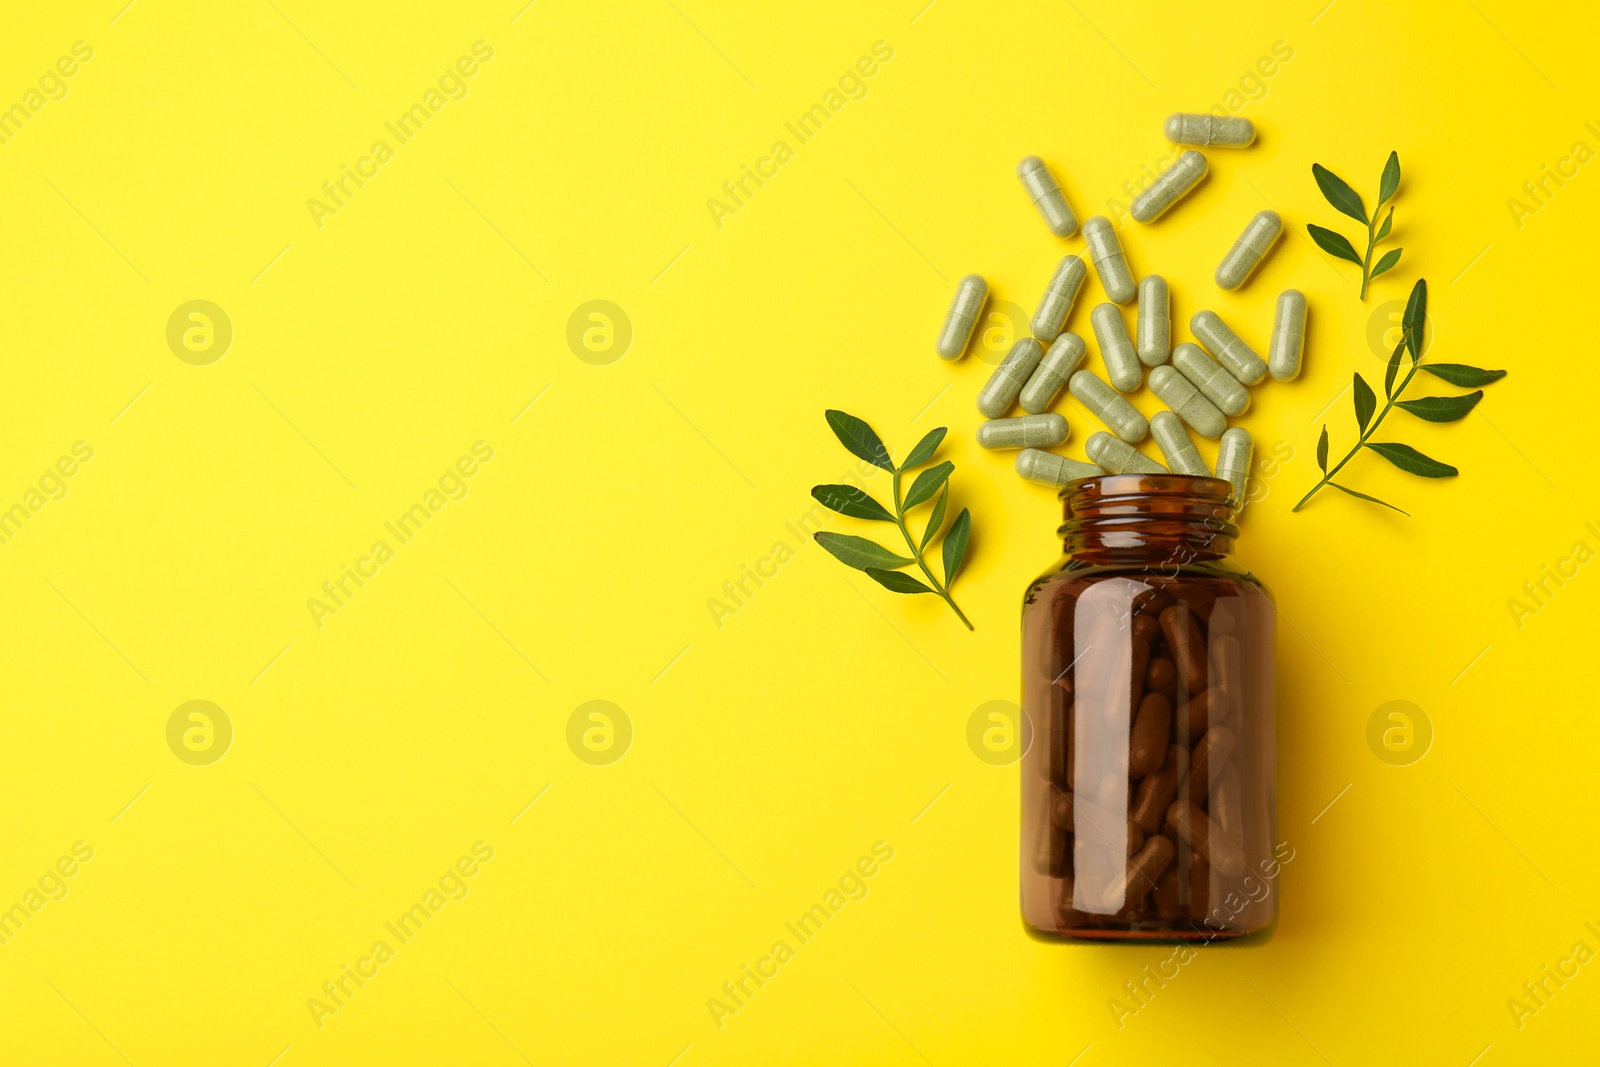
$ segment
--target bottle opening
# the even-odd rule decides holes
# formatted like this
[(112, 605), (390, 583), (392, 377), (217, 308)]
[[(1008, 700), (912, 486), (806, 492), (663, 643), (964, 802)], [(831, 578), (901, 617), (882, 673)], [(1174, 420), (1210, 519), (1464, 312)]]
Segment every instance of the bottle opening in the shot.
[(1059, 493), (1064, 505), (1064, 521), (1057, 531), (1069, 553), (1088, 562), (1183, 562), (1202, 559), (1217, 559), (1229, 554), (1238, 531), (1230, 501), (1232, 486), (1224, 479), (1167, 474), (1121, 474), (1086, 479), (1070, 484)]

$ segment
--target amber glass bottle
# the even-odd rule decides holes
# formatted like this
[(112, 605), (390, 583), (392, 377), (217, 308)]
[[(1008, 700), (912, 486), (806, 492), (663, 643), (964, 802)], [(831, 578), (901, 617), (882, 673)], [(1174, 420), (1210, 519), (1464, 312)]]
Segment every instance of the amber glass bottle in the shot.
[(1276, 917), (1274, 682), (1275, 607), (1261, 582), (1229, 558), (1237, 531), (1225, 480), (1172, 475), (1113, 475), (1076, 482), (1064, 489), (1063, 557), (1027, 588), (1023, 610), (1022, 704), (1035, 729), (1022, 769), (1021, 907), (1026, 930), (1045, 939), (1210, 941), (1231, 939), (1266, 930)]

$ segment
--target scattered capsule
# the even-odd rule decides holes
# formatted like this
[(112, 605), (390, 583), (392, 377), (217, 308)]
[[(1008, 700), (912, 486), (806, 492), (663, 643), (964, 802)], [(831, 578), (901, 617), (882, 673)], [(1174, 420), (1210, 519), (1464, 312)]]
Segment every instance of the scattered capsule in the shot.
[(1111, 303), (1103, 303), (1096, 306), (1091, 313), (1091, 320), (1110, 381), (1119, 392), (1128, 393), (1136, 391), (1143, 383), (1143, 366), (1137, 355), (1132, 341), (1129, 337), (1118, 306)]
[(1233, 488), (1231, 503), (1236, 510), (1243, 508), (1253, 447), (1252, 435), (1241, 427), (1233, 427), (1221, 436), (1217, 461), (1217, 476), (1230, 482)]
[(1058, 488), (1080, 479), (1102, 476), (1108, 473), (1106, 469), (1095, 464), (1077, 461), (1038, 449), (1028, 448), (1019, 453), (1015, 465), (1016, 472), (1025, 479)]
[(1031, 323), (1032, 334), (1044, 343), (1054, 341), (1060, 334), (1087, 273), (1087, 268), (1080, 256), (1067, 256), (1061, 261), (1041, 299)]
[(1302, 362), (1307, 304), (1305, 295), (1296, 289), (1287, 289), (1278, 297), (1274, 325), (1269, 348), (1268, 366), (1273, 379), (1280, 381), (1288, 381), (1298, 377)]
[(1250, 407), (1249, 391), (1231, 374), (1216, 363), (1196, 344), (1186, 342), (1177, 345), (1172, 354), (1172, 365), (1199, 390), (1204, 397), (1226, 416), (1236, 417), (1241, 415)]
[(1031, 336), (1017, 341), (1002, 362), (995, 370), (978, 396), (977, 405), (980, 413), (991, 419), (1003, 416), (1015, 401), (1024, 384), (1040, 362), (1043, 350), (1039, 341)]
[(1255, 129), (1251, 120), (1239, 116), (1225, 117), (1208, 114), (1174, 113), (1166, 121), (1164, 130), (1168, 140), (1176, 144), (1202, 146), (1241, 147), (1250, 145), (1255, 137)]
[(1160, 411), (1150, 418), (1151, 433), (1173, 473), (1201, 477), (1210, 477), (1210, 472), (1187, 433), (1179, 416), (1170, 411)]
[(1069, 428), (1065, 418), (1056, 412), (1009, 418), (992, 419), (981, 424), (977, 433), (977, 443), (983, 448), (992, 450), (1022, 448), (1047, 447), (1061, 444), (1068, 438)]
[(1066, 200), (1057, 181), (1041, 158), (1028, 155), (1018, 166), (1018, 176), (1035, 206), (1043, 217), (1052, 233), (1059, 237), (1069, 237), (1078, 229), (1078, 223), (1076, 217)]
[(1136, 473), (1149, 474), (1165, 474), (1170, 473), (1166, 468), (1145, 456), (1128, 443), (1108, 433), (1101, 431), (1091, 435), (1086, 444), (1086, 451), (1091, 459), (1111, 473), (1118, 474)]
[(1086, 349), (1083, 339), (1075, 333), (1063, 332), (1050, 347), (1021, 391), (1019, 398), (1020, 405), (1025, 412), (1034, 414), (1046, 411), (1054, 402), (1084, 358)]
[(1137, 356), (1146, 367), (1159, 366), (1169, 358), (1171, 345), (1171, 328), (1169, 288), (1164, 278), (1158, 275), (1147, 275), (1138, 282), (1137, 343)]
[(1257, 268), (1277, 242), (1283, 231), (1283, 220), (1274, 210), (1263, 210), (1252, 219), (1217, 269), (1215, 279), (1217, 285), (1226, 290), (1235, 290), (1241, 287)]
[(1123, 440), (1130, 443), (1141, 441), (1148, 433), (1148, 423), (1145, 417), (1124, 397), (1091, 372), (1082, 369), (1071, 376), (1068, 387), (1073, 397), (1095, 414)]
[(1195, 336), (1228, 372), (1244, 385), (1255, 385), (1266, 376), (1267, 365), (1219, 316), (1208, 310), (1201, 310), (1191, 318), (1190, 327)]
[(1124, 304), (1136, 298), (1136, 285), (1112, 223), (1103, 216), (1093, 216), (1084, 223), (1083, 234), (1093, 264), (1109, 299), (1116, 304)]
[(1174, 412), (1200, 435), (1209, 439), (1217, 439), (1226, 427), (1226, 420), (1220, 411), (1200, 393), (1193, 383), (1171, 366), (1153, 368), (1148, 381), (1153, 392)]
[(1196, 186), (1207, 175), (1208, 165), (1204, 156), (1197, 151), (1189, 150), (1184, 152), (1156, 178), (1154, 182), (1134, 199), (1130, 208), (1130, 214), (1141, 223), (1153, 222)]
[(951, 303), (936, 345), (936, 350), (940, 358), (951, 361), (960, 359), (964, 353), (974, 329), (988, 293), (986, 280), (975, 273), (961, 279)]

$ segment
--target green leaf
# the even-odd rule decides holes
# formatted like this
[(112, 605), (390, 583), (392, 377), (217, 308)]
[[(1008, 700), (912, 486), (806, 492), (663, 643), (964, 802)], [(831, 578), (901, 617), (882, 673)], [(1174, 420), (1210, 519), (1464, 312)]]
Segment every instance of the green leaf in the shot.
[(912, 558), (900, 556), (868, 539), (856, 536), (829, 532), (819, 532), (814, 535), (815, 540), (825, 549), (846, 565), (863, 571), (870, 567), (890, 570), (907, 566), (915, 562)]
[(950, 530), (943, 543), (942, 549), (945, 577), (945, 586), (947, 590), (952, 586), (955, 578), (963, 562), (970, 534), (970, 515), (968, 510), (964, 508), (952, 523)]
[(907, 511), (931, 498), (947, 480), (954, 468), (953, 462), (945, 461), (920, 473), (913, 483), (905, 498), (901, 512)]
[(1403, 249), (1398, 248), (1390, 251), (1383, 256), (1374, 267), (1368, 279), (1374, 279), (1391, 269), (1399, 262)]
[(1432, 478), (1454, 477), (1460, 473), (1457, 468), (1428, 457), (1410, 446), (1398, 443), (1382, 442), (1368, 442), (1363, 446), (1378, 453), (1400, 469), (1418, 476)]
[(900, 468), (903, 472), (921, 465), (931, 458), (947, 433), (947, 427), (938, 427), (926, 434), (912, 450)]
[(1313, 175), (1324, 196), (1335, 209), (1365, 225), (1369, 222), (1361, 198), (1347, 183), (1319, 164), (1313, 164)]
[(1409, 517), (1409, 513), (1377, 498), (1354, 490), (1337, 483), (1329, 482), (1332, 486), (1354, 497), (1378, 504), (1396, 511)]
[(1327, 472), (1329, 441), (1329, 437), (1326, 425), (1324, 425), (1317, 447), (1317, 461), (1321, 470), (1325, 473)]
[(1396, 346), (1389, 360), (1385, 380), (1385, 395), (1391, 399), (1394, 395), (1394, 384), (1401, 361), (1401, 357), (1405, 347), (1405, 339), (1404, 334), (1401, 340)]
[(1364, 266), (1364, 260), (1355, 250), (1347, 238), (1336, 232), (1314, 224), (1308, 224), (1307, 228), (1311, 237), (1322, 249), (1330, 254), (1354, 263), (1359, 266)]
[(872, 428), (863, 420), (838, 410), (828, 409), (825, 414), (828, 423), (844, 447), (859, 458), (892, 473), (895, 469), (884, 444)]
[(1429, 422), (1442, 423), (1453, 422), (1465, 417), (1483, 397), (1482, 389), (1459, 396), (1431, 396), (1399, 401), (1395, 405)]
[(1375, 395), (1371, 389), (1360, 374), (1356, 373), (1353, 378), (1354, 408), (1360, 431), (1364, 433), (1376, 407)]
[(1392, 206), (1384, 220), (1375, 234), (1374, 240), (1379, 241), (1383, 240), (1389, 235), (1392, 225), (1394, 210)]
[(895, 517), (873, 498), (862, 490), (848, 485), (830, 484), (812, 487), (812, 496), (826, 507), (838, 513), (853, 517), (876, 521), (895, 522)]
[(1379, 201), (1379, 206), (1388, 201), (1397, 191), (1401, 175), (1398, 152), (1392, 151), (1386, 163), (1380, 180)]
[(918, 547), (919, 554), (924, 550), (943, 524), (948, 502), (949, 490), (948, 483), (935, 503)]
[(886, 588), (892, 591), (905, 594), (933, 593), (934, 590), (908, 575), (895, 571), (870, 567), (865, 569), (865, 573)]
[(1425, 364), (1420, 368), (1453, 385), (1460, 387), (1479, 387), (1491, 384), (1506, 376), (1506, 370), (1486, 370), (1460, 364)]
[(1427, 287), (1425, 279), (1418, 279), (1414, 286), (1402, 317), (1402, 324), (1405, 342), (1411, 353), (1414, 365), (1419, 360), (1426, 324)]

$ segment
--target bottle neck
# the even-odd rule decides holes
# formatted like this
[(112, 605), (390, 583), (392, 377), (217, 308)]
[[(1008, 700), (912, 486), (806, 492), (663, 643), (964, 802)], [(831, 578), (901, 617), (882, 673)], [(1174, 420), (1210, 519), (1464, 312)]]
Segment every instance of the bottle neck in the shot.
[(1162, 565), (1221, 559), (1229, 555), (1238, 532), (1229, 498), (1233, 487), (1226, 480), (1178, 475), (1107, 475), (1075, 482), (1061, 492), (1065, 520), (1058, 530), (1068, 554), (1084, 562), (1100, 564)]

